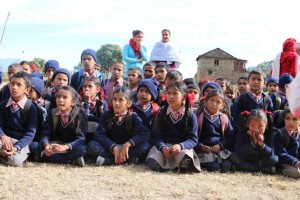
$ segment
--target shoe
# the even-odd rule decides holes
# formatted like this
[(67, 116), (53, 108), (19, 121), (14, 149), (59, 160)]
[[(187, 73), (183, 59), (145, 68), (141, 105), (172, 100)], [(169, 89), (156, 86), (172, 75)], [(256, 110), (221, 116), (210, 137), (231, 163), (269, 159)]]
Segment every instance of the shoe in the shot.
[(269, 167), (265, 167), (260, 169), (261, 172), (265, 174), (269, 174), (272, 175), (276, 174), (276, 168), (273, 166)]
[(39, 162), (40, 160), (40, 156), (38, 154), (34, 154), (33, 157), (33, 161), (35, 162)]
[(160, 170), (161, 172), (161, 168), (159, 164), (156, 160), (152, 158), (148, 158), (146, 162), (147, 162), (147, 164), (151, 170), (159, 172)]
[(73, 159), (73, 164), (80, 167), (85, 167), (85, 162), (83, 156), (82, 156), (78, 158), (77, 157), (74, 161)]
[(234, 172), (232, 173), (236, 172), (236, 165), (234, 164), (232, 164), (231, 168), (231, 172)]
[(186, 169), (191, 165), (192, 161), (190, 158), (183, 158), (179, 163), (179, 168), (182, 169)]
[(139, 164), (139, 158), (138, 157), (134, 157), (131, 159), (129, 159), (129, 163), (131, 164), (135, 164), (133, 165)]
[(105, 163), (105, 158), (100, 156), (98, 156), (96, 160), (96, 165), (101, 166)]

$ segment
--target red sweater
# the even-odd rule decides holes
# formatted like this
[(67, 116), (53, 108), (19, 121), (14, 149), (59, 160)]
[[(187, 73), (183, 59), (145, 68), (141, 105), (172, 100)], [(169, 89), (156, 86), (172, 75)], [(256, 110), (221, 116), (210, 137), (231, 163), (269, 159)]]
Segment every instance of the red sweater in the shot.
[(298, 56), (296, 52), (295, 53), (295, 48), (297, 44), (296, 40), (293, 38), (288, 38), (283, 44), (283, 50), (281, 54), (280, 63), (280, 76), (285, 73), (287, 73), (291, 75), (291, 76), (295, 78), (297, 74), (298, 68)]

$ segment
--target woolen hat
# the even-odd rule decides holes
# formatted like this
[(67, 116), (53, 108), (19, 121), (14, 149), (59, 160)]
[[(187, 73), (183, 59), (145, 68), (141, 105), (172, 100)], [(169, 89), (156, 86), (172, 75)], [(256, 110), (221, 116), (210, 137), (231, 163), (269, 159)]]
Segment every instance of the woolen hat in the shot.
[(32, 78), (35, 77), (39, 78), (43, 80), (43, 76), (40, 72), (36, 71), (38, 72), (32, 72), (30, 75)]
[(37, 77), (32, 77), (32, 83), (31, 87), (36, 91), (39, 97), (41, 97), (44, 87), (44, 81), (41, 79)]
[(95, 51), (91, 49), (86, 49), (82, 52), (81, 57), (81, 61), (84, 54), (88, 54), (88, 55), (92, 56), (95, 61), (95, 62), (99, 64), (97, 57), (97, 55)]
[(188, 90), (190, 88), (198, 90), (200, 94), (200, 89), (198, 85), (196, 84), (190, 84), (188, 85), (187, 86)]
[(139, 90), (142, 86), (146, 87), (149, 91), (152, 97), (152, 100), (155, 100), (158, 96), (158, 87), (157, 80), (153, 78), (148, 78), (150, 79), (145, 79), (140, 82), (138, 86), (137, 91), (139, 91)]
[(276, 83), (278, 86), (279, 80), (279, 79), (275, 77), (270, 77), (267, 81), (266, 85), (267, 87), (269, 83)]
[(204, 94), (207, 88), (209, 87), (213, 88), (217, 90), (221, 90), (222, 92), (222, 89), (220, 85), (218, 83), (214, 82), (209, 82), (205, 84), (204, 85), (202, 88), (202, 94), (204, 97)]
[(68, 79), (68, 86), (70, 83), (71, 76), (69, 71), (65, 68), (60, 68), (56, 70), (55, 70), (53, 75), (52, 78), (52, 82), (53, 82), (57, 74), (62, 73), (67, 75)]
[(59, 63), (58, 61), (54, 60), (49, 60), (45, 63), (44, 68), (44, 73), (46, 73), (46, 70), (49, 68), (53, 68), (55, 70), (59, 68), (60, 68)]
[(285, 88), (286, 85), (291, 83), (294, 79), (290, 74), (286, 73), (282, 74), (279, 78), (279, 87), (281, 88)]

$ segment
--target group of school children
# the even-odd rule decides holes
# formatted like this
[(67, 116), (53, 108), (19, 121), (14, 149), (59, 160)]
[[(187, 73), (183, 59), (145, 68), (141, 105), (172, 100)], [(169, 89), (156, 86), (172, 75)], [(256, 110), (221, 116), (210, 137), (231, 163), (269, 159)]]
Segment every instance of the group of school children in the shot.
[[(198, 172), (202, 169), (224, 172), (235, 171), (260, 172), (268, 174), (280, 173), (295, 178), (300, 177), (299, 147), (300, 149), (299, 129), (300, 121), (290, 112), (285, 94), (285, 87), (294, 79), (288, 74), (284, 74), (278, 79), (270, 77), (267, 81), (263, 72), (251, 71), (247, 76), (239, 78), (236, 84), (229, 85), (229, 80), (221, 77), (215, 80), (197, 83), (191, 78), (183, 79), (179, 70), (172, 70), (167, 63), (161, 62), (155, 64), (151, 62), (146, 63), (143, 68), (133, 67), (128, 70), (128, 79), (123, 78), (125, 68), (123, 62), (114, 62), (110, 68), (111, 78), (107, 80), (95, 67), (99, 64), (95, 50), (87, 49), (81, 53), (82, 69), (72, 75), (55, 60), (48, 60), (44, 67), (45, 81), (38, 73), (24, 72), (21, 64), (11, 64), (8, 68), (9, 83), (2, 87), (0, 94), (0, 161), (4, 164), (15, 166), (25, 166), (27, 158), (37, 162), (52, 162), (68, 164), (84, 167), (87, 160), (100, 166), (127, 163), (146, 163), (150, 169), (157, 171), (173, 170)], [(262, 92), (265, 84), (269, 92)]]

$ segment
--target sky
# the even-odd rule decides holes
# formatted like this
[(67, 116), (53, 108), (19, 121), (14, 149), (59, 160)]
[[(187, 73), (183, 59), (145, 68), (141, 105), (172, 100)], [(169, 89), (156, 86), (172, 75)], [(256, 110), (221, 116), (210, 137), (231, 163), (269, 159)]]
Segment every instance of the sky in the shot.
[(42, 0), (0, 0), (0, 34), (2, 34), (8, 11), (10, 14), (0, 47), (0, 58), (14, 58), (22, 60), (31, 60), (37, 56), (46, 60), (53, 59), (59, 60), (60, 66), (71, 70), (79, 63), (81, 52), (88, 47), (98, 51), (103, 44), (117, 44), (122, 48), (132, 36), (132, 31), (138, 29), (144, 32), (143, 44), (147, 49), (149, 57), (155, 43), (161, 40), (161, 30), (167, 28), (171, 30), (171, 42), (180, 49), (183, 62), (178, 70), (183, 73), (184, 78), (194, 77), (197, 67), (196, 57), (216, 48), (220, 48), (235, 57), (247, 60), (246, 67), (255, 66), (264, 61), (272, 60), (281, 51), (284, 40), (291, 37), (300, 40), (300, 14), (298, 1), (290, 0), (288, 4), (281, 0), (253, 0), (249, 1), (235, 0), (146, 0), (142, 1), (136, 0), (115, 0), (111, 1), (89, 0)]

